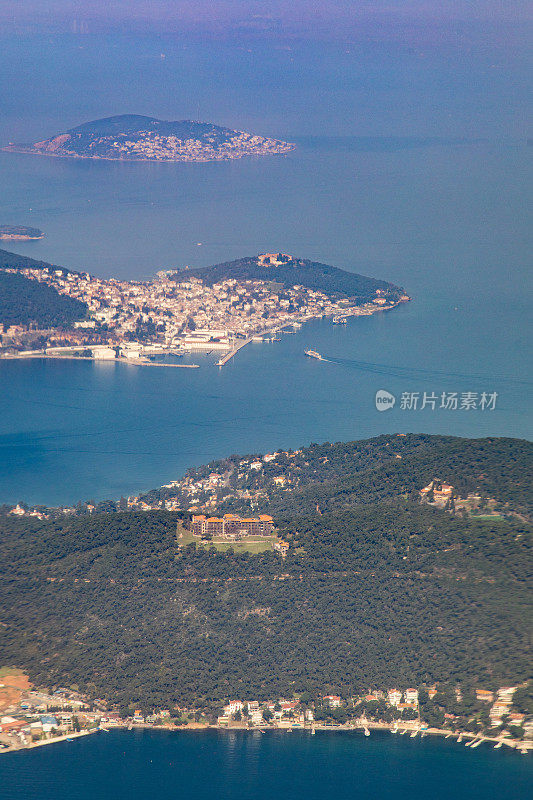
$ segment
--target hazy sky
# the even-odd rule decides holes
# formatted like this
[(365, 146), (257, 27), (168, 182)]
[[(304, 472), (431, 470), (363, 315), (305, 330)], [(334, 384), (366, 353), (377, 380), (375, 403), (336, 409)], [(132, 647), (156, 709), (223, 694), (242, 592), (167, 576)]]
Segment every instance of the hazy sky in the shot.
[(81, 22), (88, 32), (116, 27), (174, 32), (194, 27), (217, 30), (267, 30), (275, 33), (329, 30), (341, 33), (345, 25), (348, 30), (373, 22), (386, 26), (452, 24), (456, 23), (519, 24), (532, 18), (532, 4), (526, 0), (0, 0), (0, 19), (4, 26), (55, 27), (70, 30)]

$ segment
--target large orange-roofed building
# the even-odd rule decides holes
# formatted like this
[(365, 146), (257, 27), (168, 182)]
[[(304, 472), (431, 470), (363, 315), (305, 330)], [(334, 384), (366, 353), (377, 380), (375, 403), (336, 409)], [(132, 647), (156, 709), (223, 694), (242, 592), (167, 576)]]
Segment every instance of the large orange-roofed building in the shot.
[(209, 535), (215, 537), (220, 537), (236, 539), (252, 536), (268, 536), (272, 535), (274, 524), (271, 516), (264, 514), (257, 517), (243, 518), (234, 514), (226, 514), (222, 517), (207, 517), (203, 515), (193, 515), (191, 529), (193, 534), (199, 536)]

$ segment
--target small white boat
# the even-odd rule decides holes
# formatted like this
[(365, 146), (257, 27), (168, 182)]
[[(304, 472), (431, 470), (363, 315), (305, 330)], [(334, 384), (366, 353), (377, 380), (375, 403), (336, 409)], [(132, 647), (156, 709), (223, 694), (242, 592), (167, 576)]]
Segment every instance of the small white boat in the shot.
[(472, 748), (473, 749), (479, 746), (483, 741), (483, 739), (479, 739), (473, 743), (472, 744), (471, 746)]
[(306, 356), (320, 360), (323, 360), (323, 358), (319, 352), (312, 350), (306, 350), (305, 353)]
[(410, 738), (415, 738), (417, 736), (418, 732), (418, 730), (413, 730), (410, 735)]
[(370, 732), (368, 728), (366, 726), (364, 729), (364, 735), (368, 737), (369, 735), (370, 737)]

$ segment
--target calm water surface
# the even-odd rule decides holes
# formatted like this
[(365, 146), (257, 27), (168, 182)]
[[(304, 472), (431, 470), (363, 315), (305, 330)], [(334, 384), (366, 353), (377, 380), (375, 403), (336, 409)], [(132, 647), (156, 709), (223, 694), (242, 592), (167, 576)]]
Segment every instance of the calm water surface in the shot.
[(220, 733), (110, 732), (26, 752), (5, 755), (0, 758), (0, 799), (5, 800), (45, 800), (58, 797), (136, 799), (147, 798), (236, 798), (306, 797), (312, 800), (334, 797), (340, 800), (371, 797), (401, 800), (432, 797), (437, 800), (453, 797), (457, 800), (484, 800), (490, 797), (506, 798), (527, 797), (532, 775), (532, 759), (503, 748), (495, 752), (485, 744), (472, 751), (454, 742), (431, 738), (411, 740), (407, 737), (373, 733), (368, 741), (361, 733), (347, 734), (318, 733), (313, 737), (306, 733)]
[[(146, 278), (162, 267), (208, 264), (276, 248), (404, 285), (414, 301), (388, 314), (352, 320), (344, 331), (326, 321), (313, 323), (276, 345), (249, 345), (221, 372), (213, 366), (213, 358), (193, 357), (202, 369), (191, 371), (85, 363), (15, 362), (0, 364), (0, 501), (60, 502), (119, 496), (167, 482), (190, 466), (234, 452), (263, 451), (317, 441), (359, 438), (392, 431), (427, 431), (472, 436), (532, 436), (528, 347), (530, 339), (531, 148), (526, 145), (524, 55), (440, 45), (428, 51), (391, 44), (259, 46), (181, 41), (163, 37), (68, 37), (2, 39), (0, 66), (5, 74), (0, 140), (32, 141), (94, 117), (134, 111), (168, 118), (201, 118), (295, 141), (299, 147), (288, 156), (208, 164), (129, 164), (51, 159), (0, 153), (0, 222), (41, 226), (47, 238), (13, 247), (19, 252), (101, 275)], [(401, 411), (398, 400), (403, 392), (498, 391), (496, 411)], [(377, 413), (374, 392), (383, 388), (399, 396), (393, 411)], [(331, 358), (331, 363), (310, 362), (302, 356), (308, 346)]]

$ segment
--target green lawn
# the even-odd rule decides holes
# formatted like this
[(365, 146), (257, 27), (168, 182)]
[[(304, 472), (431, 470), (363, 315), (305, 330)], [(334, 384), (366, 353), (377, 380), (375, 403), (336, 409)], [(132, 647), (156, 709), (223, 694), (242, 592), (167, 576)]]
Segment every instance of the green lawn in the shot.
[(197, 540), (193, 535), (191, 531), (186, 529), (178, 522), (177, 525), (177, 541), (179, 546), (183, 547)]
[(248, 542), (246, 540), (238, 542), (211, 542), (206, 544), (212, 544), (219, 552), (225, 552), (231, 548), (237, 553), (248, 552), (252, 554), (256, 554), (272, 550), (273, 548), (273, 544), (277, 537), (265, 537), (265, 540)]

